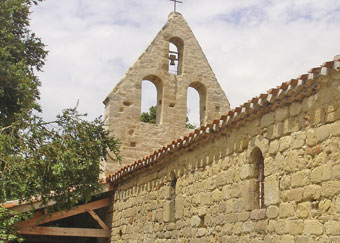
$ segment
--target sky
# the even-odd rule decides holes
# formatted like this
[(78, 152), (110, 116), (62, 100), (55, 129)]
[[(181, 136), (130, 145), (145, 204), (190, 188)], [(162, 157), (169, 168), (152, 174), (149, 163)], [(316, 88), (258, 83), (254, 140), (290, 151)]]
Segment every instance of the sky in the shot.
[[(184, 16), (199, 42), (221, 86), (230, 102), (232, 109), (267, 90), (307, 72), (311, 68), (320, 66), (323, 62), (332, 60), (335, 55), (340, 54), (340, 0), (219, 0), (184, 0), (176, 9)], [(46, 0), (32, 8), (31, 29), (46, 45), (49, 52), (43, 72), (38, 74), (42, 83), (40, 103), (43, 109), (43, 117), (47, 120), (53, 120), (62, 109), (75, 106), (79, 99), (79, 110), (84, 113), (88, 113), (88, 120), (104, 114), (103, 101), (131, 65), (136, 61), (166, 22), (170, 13), (173, 9), (173, 2), (166, 0)], [(195, 124), (199, 116), (193, 115), (192, 120)], [(190, 113), (198, 107), (189, 105)], [(196, 97), (194, 93), (189, 96), (190, 101)]]

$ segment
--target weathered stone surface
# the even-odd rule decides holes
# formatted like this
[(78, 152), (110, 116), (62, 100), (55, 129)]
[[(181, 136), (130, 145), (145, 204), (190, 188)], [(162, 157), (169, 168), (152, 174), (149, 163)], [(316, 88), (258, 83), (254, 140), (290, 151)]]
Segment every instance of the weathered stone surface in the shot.
[(309, 235), (321, 235), (323, 232), (323, 225), (317, 220), (306, 220), (304, 223), (304, 233), (308, 234)]
[(279, 213), (279, 208), (276, 206), (270, 206), (267, 208), (266, 215), (267, 217), (271, 219), (278, 217)]
[[(195, 137), (190, 148), (184, 146), (174, 152), (164, 154), (155, 162), (137, 170), (132, 174), (114, 182), (113, 202), (111, 211), (112, 221), (111, 242), (243, 242), (247, 243), (276, 242), (325, 243), (340, 242), (340, 134), (339, 130), (340, 118), (340, 72), (332, 69), (326, 77), (317, 75), (315, 80), (308, 80), (301, 86), (286, 87), (290, 95), (280, 92), (282, 99), (267, 104), (258, 111), (254, 110), (249, 114), (238, 115), (241, 111), (235, 110), (234, 114), (239, 120), (227, 120), (222, 129), (209, 131)], [(163, 93), (162, 105), (171, 100), (181, 101), (189, 83), (184, 78), (191, 80), (204, 80), (206, 76), (193, 76), (183, 69), (183, 77), (177, 75), (178, 80), (171, 84), (184, 91), (179, 91), (177, 99), (176, 92)], [(187, 54), (200, 60), (200, 53), (196, 57), (194, 49), (198, 46), (179, 28), (169, 30), (161, 33), (162, 44), (151, 46), (159, 50), (168, 49), (169, 39), (173, 34), (189, 38), (185, 39)], [(137, 149), (139, 143), (144, 142), (148, 150), (148, 137), (139, 132), (138, 126), (142, 126), (154, 136), (169, 136), (155, 125), (149, 127), (138, 124), (131, 126), (127, 124), (130, 130), (124, 137), (144, 135), (143, 139), (134, 141)], [(119, 96), (110, 100), (126, 105), (124, 109), (132, 118), (134, 113), (128, 110), (135, 104)], [(176, 118), (179, 112), (185, 114), (185, 103), (175, 103), (172, 120)], [(170, 74), (162, 75), (164, 70), (156, 73), (164, 82), (174, 77)], [(302, 89), (308, 97), (296, 96), (291, 91)], [(179, 135), (176, 126), (168, 124), (173, 136)], [(210, 79), (210, 71), (206, 77), (212, 85), (214, 91), (215, 79)], [(195, 70), (195, 64), (186, 63), (186, 69)], [(145, 58), (137, 65), (144, 65), (149, 73)], [(174, 174), (177, 180), (175, 188), (171, 183)], [(166, 53), (163, 57), (165, 66), (169, 63)], [(145, 53), (152, 66), (151, 55)], [(256, 110), (256, 104), (248, 104)], [(163, 145), (162, 141), (157, 141), (158, 145)], [(139, 82), (137, 77), (132, 83)], [(147, 50), (152, 54), (155, 50)], [(137, 90), (132, 87), (131, 92)], [(263, 161), (263, 174), (261, 166)], [(217, 101), (212, 106), (218, 105)], [(207, 106), (211, 105), (209, 100)]]
[[(114, 136), (120, 140), (121, 144), (120, 153), (122, 160), (120, 164), (116, 161), (107, 160), (105, 167), (107, 174), (150, 154), (163, 146), (180, 137), (188, 134), (190, 129), (185, 128), (187, 112), (187, 87), (195, 88), (200, 95), (201, 103), (200, 108), (202, 125), (226, 113), (229, 109), (229, 103), (197, 41), (182, 15), (178, 13), (171, 13), (167, 23), (132, 67), (130, 67), (116, 86), (109, 94), (105, 100), (105, 124)], [(157, 92), (157, 120), (156, 124), (145, 123), (140, 121), (141, 109), (142, 83), (143, 79), (149, 81), (155, 85)], [(169, 72), (169, 60), (171, 53), (169, 55), (169, 48), (170, 42), (178, 47), (179, 57), (176, 61), (178, 69), (175, 74)]]
[(278, 180), (276, 176), (273, 176), (266, 178), (264, 184), (264, 195), (266, 195), (265, 200), (265, 204), (268, 205), (276, 204), (280, 201), (280, 197), (279, 184)]

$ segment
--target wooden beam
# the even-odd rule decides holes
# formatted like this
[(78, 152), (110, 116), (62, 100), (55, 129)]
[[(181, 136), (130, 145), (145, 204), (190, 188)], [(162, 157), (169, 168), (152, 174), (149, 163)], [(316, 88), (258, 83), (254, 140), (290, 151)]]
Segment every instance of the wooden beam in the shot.
[(92, 217), (93, 219), (97, 221), (97, 222), (100, 226), (101, 227), (105, 230), (109, 230), (107, 226), (97, 214), (92, 210), (88, 211), (88, 212)]
[(24, 228), (19, 230), (19, 234), (28, 235), (34, 235), (55, 236), (63, 236), (84, 237), (90, 237), (105, 238), (110, 237), (110, 232), (111, 231), (102, 229), (80, 228), (71, 228), (53, 227), (49, 227), (33, 226), (35, 227)]
[(100, 200), (86, 204), (78, 206), (78, 207), (69, 211), (56, 212), (51, 214), (52, 215), (42, 215), (36, 216), (26, 221), (19, 222), (19, 223), (15, 225), (20, 228), (25, 228), (50, 222), (69, 217), (79, 214), (87, 212), (93, 210), (109, 206), (110, 205), (110, 201), (109, 197), (104, 199)]

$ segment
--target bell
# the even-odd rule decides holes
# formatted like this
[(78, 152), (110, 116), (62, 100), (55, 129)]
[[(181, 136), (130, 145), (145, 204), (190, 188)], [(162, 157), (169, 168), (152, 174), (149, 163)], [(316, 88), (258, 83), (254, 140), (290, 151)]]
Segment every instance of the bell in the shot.
[(175, 65), (175, 60), (177, 60), (176, 55), (171, 55), (169, 56), (170, 64), (170, 65), (175, 66), (176, 64)]

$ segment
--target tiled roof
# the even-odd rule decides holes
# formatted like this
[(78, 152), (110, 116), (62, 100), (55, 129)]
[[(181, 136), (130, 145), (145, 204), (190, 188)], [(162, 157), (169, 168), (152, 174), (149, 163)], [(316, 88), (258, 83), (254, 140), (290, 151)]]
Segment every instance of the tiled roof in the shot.
[(331, 61), (323, 63), (320, 67), (312, 68), (309, 72), (287, 82), (282, 83), (281, 85), (267, 91), (267, 93), (261, 94), (240, 106), (235, 108), (211, 123), (196, 129), (194, 131), (183, 138), (180, 138), (174, 141), (170, 144), (156, 151), (152, 154), (120, 169), (106, 178), (106, 182), (116, 182), (140, 170), (158, 162), (162, 158), (168, 154), (188, 147), (200, 141), (206, 142), (208, 138), (232, 126), (237, 126), (242, 121), (249, 121), (278, 107), (307, 97), (317, 92), (318, 84), (317, 80), (320, 75), (327, 76), (332, 69), (340, 72), (340, 54)]

